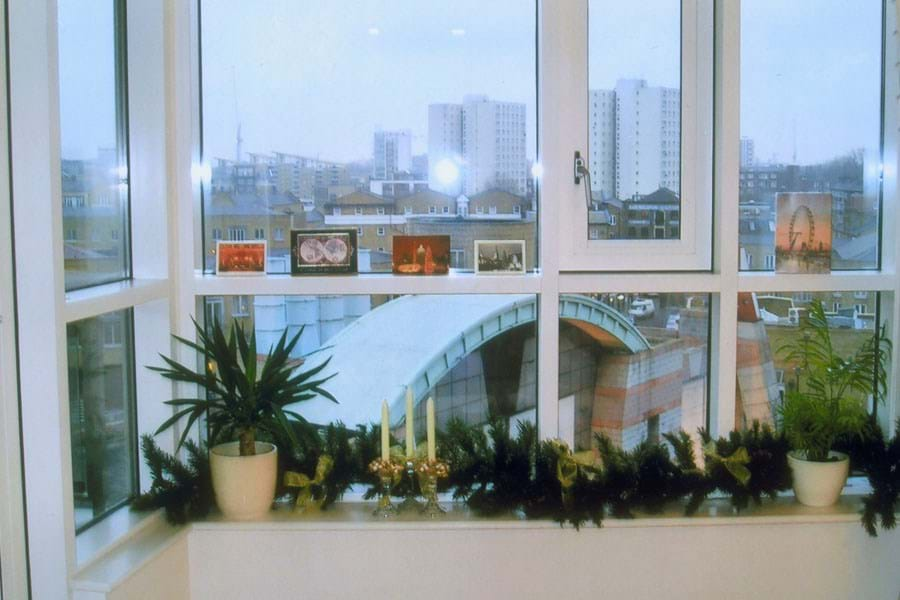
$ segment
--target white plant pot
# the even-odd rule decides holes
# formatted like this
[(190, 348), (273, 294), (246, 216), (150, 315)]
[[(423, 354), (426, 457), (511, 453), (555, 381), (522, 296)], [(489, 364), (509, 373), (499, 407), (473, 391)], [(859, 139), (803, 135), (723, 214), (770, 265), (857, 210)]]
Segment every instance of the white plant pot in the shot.
[(835, 457), (839, 460), (823, 462), (805, 460), (802, 454), (792, 450), (788, 455), (788, 462), (793, 474), (793, 487), (797, 500), (803, 504), (809, 506), (818, 507), (829, 506), (836, 503), (846, 482), (849, 471), (849, 457), (845, 454), (833, 451), (829, 452), (829, 457)]
[(274, 500), (277, 475), (277, 448), (272, 444), (261, 442), (255, 442), (256, 456), (239, 456), (239, 442), (231, 442), (214, 446), (210, 453), (210, 462), (212, 482), (217, 504), (226, 518), (236, 520), (248, 520), (260, 518), (268, 512)]

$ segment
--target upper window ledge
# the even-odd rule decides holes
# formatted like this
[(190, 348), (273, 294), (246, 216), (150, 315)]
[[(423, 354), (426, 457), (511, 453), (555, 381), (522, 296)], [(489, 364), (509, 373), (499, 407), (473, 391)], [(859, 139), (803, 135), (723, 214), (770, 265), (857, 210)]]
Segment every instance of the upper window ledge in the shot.
[(194, 293), (201, 296), (238, 295), (285, 295), (300, 294), (305, 295), (350, 294), (455, 294), (478, 293), (540, 293), (542, 277), (538, 271), (522, 275), (477, 275), (471, 272), (452, 272), (448, 275), (434, 276), (406, 276), (383, 273), (307, 276), (292, 276), (288, 274), (272, 274), (253, 276), (223, 276), (194, 274)]
[(797, 292), (810, 291), (854, 291), (858, 290), (875, 291), (893, 291), (897, 283), (895, 270), (855, 270), (853, 271), (836, 271), (820, 274), (797, 274), (777, 273), (773, 271), (741, 271), (738, 276), (738, 291), (753, 292), (772, 292), (789, 290)]
[(165, 279), (131, 279), (82, 289), (66, 293), (65, 298), (65, 319), (69, 323), (124, 309), (157, 300), (168, 298), (169, 292), (169, 282)]

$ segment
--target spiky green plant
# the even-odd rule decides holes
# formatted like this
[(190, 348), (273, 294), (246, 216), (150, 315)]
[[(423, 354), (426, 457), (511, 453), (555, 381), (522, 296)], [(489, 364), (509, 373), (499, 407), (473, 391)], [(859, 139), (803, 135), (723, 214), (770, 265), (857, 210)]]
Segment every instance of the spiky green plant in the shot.
[(321, 386), (336, 374), (324, 377), (319, 376), (331, 358), (312, 368), (305, 369), (290, 357), (302, 334), (303, 328), (288, 342), (286, 330), (259, 368), (255, 331), (248, 336), (240, 325), (233, 324), (227, 337), (220, 324), (214, 321), (207, 331), (194, 321), (197, 333), (197, 343), (178, 336), (172, 336), (182, 344), (196, 351), (203, 361), (203, 369), (199, 372), (161, 354), (167, 367), (147, 367), (173, 381), (198, 385), (206, 393), (204, 398), (177, 398), (165, 402), (178, 410), (157, 429), (157, 435), (186, 416), (187, 421), (178, 444), (179, 449), (194, 423), (203, 415), (207, 415), (211, 445), (222, 439), (238, 439), (241, 457), (255, 454), (256, 432), (263, 432), (276, 439), (285, 432), (295, 444), (294, 430), (289, 426), (288, 417), (302, 421), (301, 415), (285, 408), (289, 405), (321, 396), (337, 403), (333, 395)]
[(891, 342), (885, 335), (884, 327), (865, 340), (852, 356), (841, 357), (832, 341), (824, 308), (820, 301), (815, 301), (809, 305), (808, 318), (801, 321), (796, 339), (781, 346), (778, 351), (785, 360), (797, 364), (803, 376), (800, 388), (786, 392), (784, 403), (778, 409), (780, 424), (793, 448), (804, 453), (807, 460), (826, 461), (836, 439), (844, 435), (861, 436), (869, 421), (865, 406), (870, 393), (878, 403), (884, 397), (887, 385), (886, 366), (891, 352)]

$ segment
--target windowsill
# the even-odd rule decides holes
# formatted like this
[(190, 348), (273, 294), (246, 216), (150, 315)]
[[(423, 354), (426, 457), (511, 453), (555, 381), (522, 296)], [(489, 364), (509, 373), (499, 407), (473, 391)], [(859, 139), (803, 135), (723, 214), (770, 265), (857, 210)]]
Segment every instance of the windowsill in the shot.
[[(183, 527), (174, 527), (166, 523), (161, 511), (150, 513), (131, 513), (125, 518), (117, 512), (108, 520), (133, 518), (140, 524), (114, 543), (106, 546), (94, 545), (99, 552), (89, 563), (80, 567), (72, 580), (72, 589), (97, 592), (110, 591), (192, 531), (208, 533), (250, 531), (262, 532), (365, 531), (398, 532), (416, 530), (450, 531), (459, 530), (473, 531), (560, 530), (560, 524), (548, 519), (526, 519), (522, 514), (509, 514), (490, 517), (475, 515), (461, 503), (443, 502), (448, 511), (442, 518), (432, 519), (415, 514), (402, 514), (386, 520), (372, 516), (375, 501), (363, 502), (340, 502), (323, 511), (297, 512), (289, 505), (279, 505), (259, 521), (228, 521), (218, 513)], [(604, 529), (663, 527), (696, 527), (796, 525), (852, 523), (860, 527), (861, 490), (856, 490), (841, 497), (838, 503), (830, 507), (816, 508), (800, 505), (790, 496), (765, 501), (759, 506), (752, 504), (738, 514), (727, 499), (706, 500), (694, 516), (684, 516), (683, 505), (674, 504), (659, 514), (639, 514), (633, 519), (605, 518), (602, 524)], [(79, 537), (79, 554), (90, 542), (80, 539), (90, 531)], [(583, 529), (598, 529), (591, 523), (585, 523)], [(110, 523), (108, 531), (116, 528)]]
[(131, 279), (123, 281), (86, 288), (66, 293), (65, 298), (65, 312), (66, 322), (72, 322), (123, 309), (153, 301), (168, 298), (169, 294), (169, 283), (167, 279)]
[(148, 530), (156, 527), (165, 521), (162, 510), (147, 512), (136, 512), (131, 510), (128, 504), (111, 513), (107, 516), (76, 536), (76, 558), (77, 572), (89, 568), (92, 564), (113, 552), (119, 547), (128, 543), (131, 539), (140, 537)]

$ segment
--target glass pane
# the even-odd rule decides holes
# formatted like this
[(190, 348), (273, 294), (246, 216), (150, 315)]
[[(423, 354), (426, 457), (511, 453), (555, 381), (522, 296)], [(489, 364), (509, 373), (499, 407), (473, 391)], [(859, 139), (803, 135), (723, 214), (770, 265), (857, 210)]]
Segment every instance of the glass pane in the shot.
[(431, 395), (435, 398), (437, 427), (442, 428), (453, 417), (475, 425), (486, 424), (491, 417), (534, 422), (536, 406), (536, 297), (532, 295), (495, 295), (343, 296), (239, 296), (206, 298), (206, 317), (220, 320), (228, 328), (233, 321), (256, 333), (259, 351), (266, 354), (286, 329), (291, 336), (304, 328), (294, 354), (299, 357), (324, 349), (306, 358), (309, 366), (331, 357), (326, 374), (337, 373), (324, 387), (338, 398), (338, 404), (319, 398), (297, 405), (297, 412), (313, 423), (324, 424), (339, 420), (349, 426), (379, 422), (382, 400), (389, 400), (393, 423), (403, 419), (405, 386), (413, 385), (417, 400), (416, 429), (424, 437), (424, 399)]
[(875, 332), (879, 294), (872, 291), (839, 292), (779, 292), (768, 294), (743, 293), (739, 294), (737, 358), (736, 428), (747, 428), (754, 420), (773, 424), (775, 412), (783, 399), (785, 391), (803, 385), (803, 371), (796, 362), (787, 362), (779, 348), (797, 340), (799, 323), (804, 318), (810, 302), (817, 300), (823, 303), (835, 353), (843, 359), (850, 357)]
[(217, 239), (267, 239), (270, 272), (289, 272), (290, 229), (352, 228), (358, 232), (360, 271), (390, 271), (394, 235), (450, 234), (454, 268), (473, 269), (474, 239), (525, 239), (527, 268), (534, 268), (537, 200), (531, 173), (536, 154), (535, 0), (462, 1), (450, 3), (385, 0), (369, 0), (348, 5), (321, 0), (298, 3), (269, 0), (251, 3), (202, 0), (203, 124), (204, 160), (210, 164), (211, 176), (204, 194), (205, 268), (212, 270)]
[(594, 447), (594, 434), (604, 434), (625, 449), (632, 449), (644, 440), (661, 441), (661, 434), (682, 429), (692, 435), (707, 424), (707, 391), (709, 327), (709, 296), (705, 294), (641, 294), (605, 293), (565, 294), (560, 297), (559, 436), (577, 450)]
[(69, 392), (75, 515), (76, 528), (83, 527), (132, 496), (135, 491), (136, 463), (136, 444), (134, 407), (132, 313), (130, 309), (68, 324), (68, 343)]
[(60, 119), (65, 286), (70, 290), (127, 278), (130, 274), (126, 118), (122, 108), (125, 82), (117, 70), (117, 45), (123, 43), (124, 32), (116, 29), (116, 3), (112, 0), (60, 0), (58, 7)]
[(588, 239), (680, 239), (681, 63), (681, 8), (679, 0), (656, 0), (630, 3), (617, 0), (589, 0), (589, 163), (592, 202), (588, 217)]
[(870, 269), (878, 267), (880, 172), (882, 2), (875, 0), (848, 2), (841, 0), (802, 0), (786, 3), (776, 0), (756, 0), (741, 2), (741, 47), (740, 236), (741, 269), (750, 270), (775, 270), (775, 232), (790, 229), (792, 214), (783, 214), (780, 228), (775, 208), (778, 195), (790, 192), (815, 192), (828, 195), (822, 202), (831, 202), (831, 218), (818, 221), (815, 227), (832, 229), (831, 269)]

